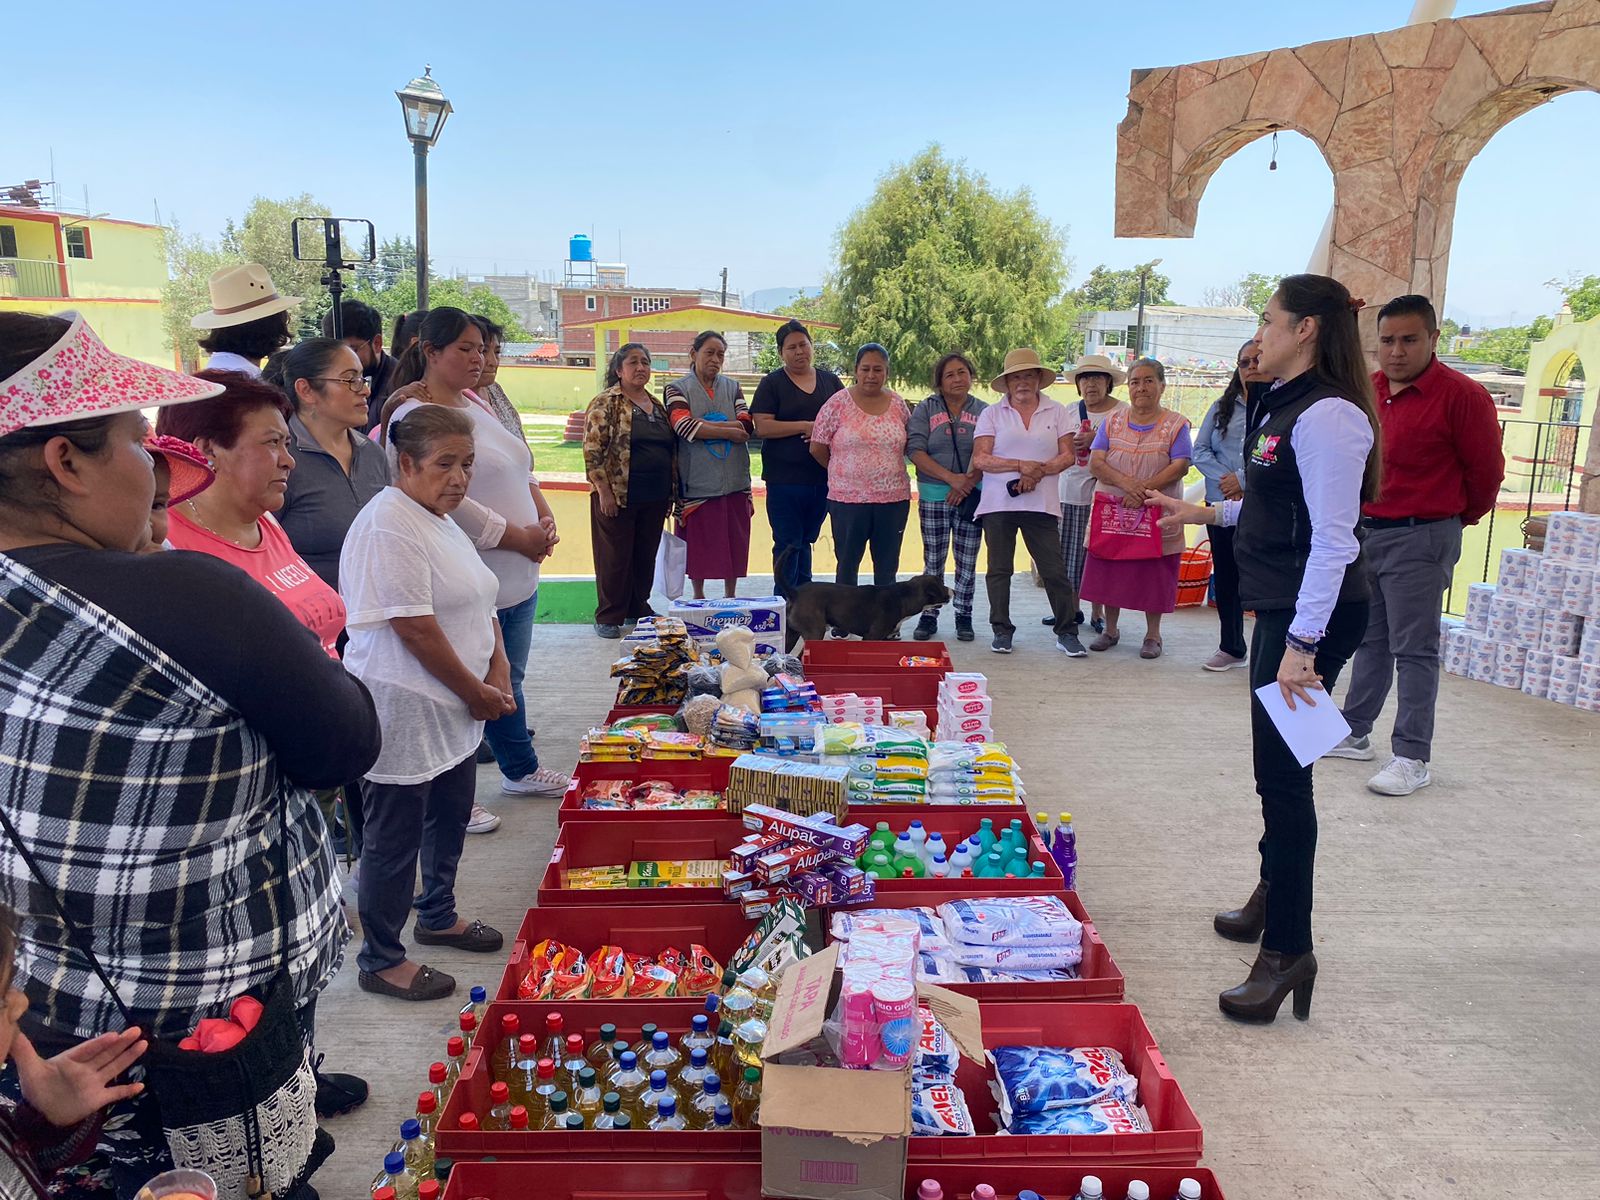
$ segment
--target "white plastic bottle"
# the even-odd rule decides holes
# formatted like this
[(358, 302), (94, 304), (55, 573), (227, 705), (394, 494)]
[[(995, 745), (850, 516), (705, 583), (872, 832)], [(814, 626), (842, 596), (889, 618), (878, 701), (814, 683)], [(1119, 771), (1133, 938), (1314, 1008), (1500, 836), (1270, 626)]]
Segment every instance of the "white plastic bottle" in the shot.
[(925, 861), (931, 864), (936, 858), (943, 857), (948, 860), (949, 852), (946, 847), (944, 836), (938, 832), (932, 832), (928, 837), (924, 847), (924, 855)]
[(972, 867), (972, 858), (968, 842), (963, 841), (949, 858), (949, 875), (960, 878), (963, 871), (970, 871)]
[(912, 820), (906, 832), (909, 837), (913, 851), (919, 857), (927, 861), (924, 851), (928, 838), (927, 832), (921, 820)]
[(1192, 1178), (1186, 1177), (1180, 1180), (1179, 1189), (1174, 1200), (1201, 1200), (1202, 1192), (1200, 1183)]
[(1079, 1190), (1073, 1200), (1103, 1200), (1104, 1193), (1101, 1180), (1098, 1176), (1087, 1175), (1082, 1178)]
[(933, 857), (929, 870), (929, 876), (936, 878), (947, 878), (950, 874), (950, 865), (943, 853)]
[(1150, 1188), (1142, 1181), (1134, 1179), (1129, 1182), (1126, 1193), (1125, 1200), (1150, 1200)]

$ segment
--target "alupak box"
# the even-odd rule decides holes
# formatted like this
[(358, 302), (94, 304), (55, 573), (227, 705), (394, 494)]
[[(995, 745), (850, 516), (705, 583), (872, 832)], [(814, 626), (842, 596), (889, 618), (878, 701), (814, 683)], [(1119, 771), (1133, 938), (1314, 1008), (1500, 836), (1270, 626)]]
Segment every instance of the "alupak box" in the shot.
[(785, 651), (786, 602), (781, 596), (697, 599), (686, 598), (671, 602), (667, 615), (682, 621), (695, 642), (705, 648), (713, 647), (716, 635), (726, 628), (747, 625), (755, 635), (757, 658)]
[[(813, 1200), (902, 1200), (912, 1127), (910, 1107), (911, 1059), (903, 1070), (851, 1070), (840, 1067), (791, 1065), (775, 1061), (786, 1053), (826, 1048), (824, 1024), (837, 1003), (841, 980), (837, 970), (838, 946), (785, 968), (763, 1052), (764, 1066), (761, 1112), (762, 1192), (768, 1197)], [(933, 985), (918, 985), (918, 1000), (929, 1005), (966, 1056), (982, 1062), (982, 1025), (976, 1001)]]

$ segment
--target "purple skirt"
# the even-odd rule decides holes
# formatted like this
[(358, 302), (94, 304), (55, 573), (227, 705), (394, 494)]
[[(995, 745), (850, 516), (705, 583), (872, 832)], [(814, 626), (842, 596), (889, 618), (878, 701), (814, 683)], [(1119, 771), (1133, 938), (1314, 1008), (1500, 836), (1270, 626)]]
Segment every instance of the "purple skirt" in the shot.
[(692, 580), (719, 579), (740, 579), (747, 575), (751, 531), (752, 501), (749, 493), (739, 492), (698, 503), (686, 519), (678, 523), (678, 533), (686, 542), (686, 576)]
[(1175, 611), (1181, 552), (1152, 559), (1125, 561), (1102, 559), (1090, 552), (1085, 563), (1080, 591), (1082, 600), (1127, 610), (1151, 613), (1170, 613)]

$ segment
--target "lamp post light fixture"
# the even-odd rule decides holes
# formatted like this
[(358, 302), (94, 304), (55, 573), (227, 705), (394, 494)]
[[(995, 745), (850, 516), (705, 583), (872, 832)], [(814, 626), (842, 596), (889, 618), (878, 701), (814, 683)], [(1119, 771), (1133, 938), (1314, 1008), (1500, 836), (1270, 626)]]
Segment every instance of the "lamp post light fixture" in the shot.
[(436, 81), (431, 78), (431, 64), (425, 67), (424, 75), (414, 79), (395, 93), (402, 106), (408, 137), (413, 145), (415, 170), (415, 198), (418, 310), (428, 308), (428, 266), (427, 153), (437, 142), (446, 121), (453, 109)]
[(1146, 302), (1147, 283), (1149, 274), (1165, 260), (1159, 257), (1139, 269), (1139, 288), (1136, 330), (1137, 343), (1134, 358), (1142, 357), (1144, 353), (1145, 334), (1144, 321), (1144, 313)]

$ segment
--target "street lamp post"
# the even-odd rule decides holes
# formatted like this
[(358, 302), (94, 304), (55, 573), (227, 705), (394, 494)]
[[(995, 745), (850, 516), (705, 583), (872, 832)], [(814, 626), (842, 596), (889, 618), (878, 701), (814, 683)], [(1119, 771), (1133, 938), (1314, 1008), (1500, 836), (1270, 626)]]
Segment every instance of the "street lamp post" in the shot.
[(1148, 274), (1164, 261), (1161, 257), (1141, 267), (1139, 273), (1139, 291), (1136, 323), (1137, 339), (1135, 358), (1142, 357), (1144, 352), (1144, 314), (1146, 299)]
[(413, 78), (405, 88), (396, 92), (404, 113), (407, 135), (413, 145), (415, 168), (415, 201), (418, 310), (428, 308), (428, 278), (429, 274), (427, 188), (427, 153), (436, 143), (452, 108), (436, 81), (431, 78), (431, 65), (427, 65), (423, 77)]

